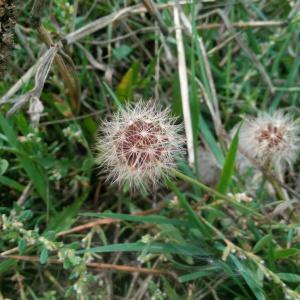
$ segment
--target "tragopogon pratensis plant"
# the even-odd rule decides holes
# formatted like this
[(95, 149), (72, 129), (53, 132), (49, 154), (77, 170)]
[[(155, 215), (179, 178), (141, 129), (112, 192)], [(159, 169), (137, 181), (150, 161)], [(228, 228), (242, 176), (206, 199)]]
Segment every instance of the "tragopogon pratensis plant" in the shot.
[(239, 142), (241, 149), (251, 157), (257, 160), (262, 165), (268, 167), (267, 164), (275, 168), (279, 175), (285, 170), (287, 166), (291, 167), (297, 156), (300, 147), (299, 130), (299, 126), (296, 125), (290, 115), (285, 114), (281, 111), (278, 111), (272, 114), (263, 113), (259, 114), (257, 118), (250, 118), (246, 119), (240, 130), (240, 137)]
[(176, 119), (171, 116), (168, 109), (162, 110), (155, 102), (151, 101), (145, 103), (141, 101), (134, 105), (128, 105), (116, 112), (109, 121), (104, 122), (97, 137), (96, 146), (98, 153), (96, 161), (107, 170), (109, 180), (121, 184), (128, 183), (130, 187), (134, 189), (139, 188), (149, 189), (151, 187), (155, 187), (164, 177), (168, 177), (172, 168), (176, 166), (175, 157), (183, 153), (183, 146), (184, 140), (180, 132), (183, 126), (175, 124)]

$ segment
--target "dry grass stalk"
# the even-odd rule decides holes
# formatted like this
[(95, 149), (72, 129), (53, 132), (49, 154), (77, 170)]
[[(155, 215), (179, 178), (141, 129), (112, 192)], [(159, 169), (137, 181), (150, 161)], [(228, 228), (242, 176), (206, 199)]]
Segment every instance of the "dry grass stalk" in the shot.
[[(14, 104), (10, 109), (6, 115), (11, 115), (17, 111), (30, 101), (35, 103), (35, 104), (39, 103), (39, 99), (41, 94), (47, 77), (51, 68), (52, 63), (57, 52), (60, 46), (56, 45), (48, 50), (43, 56), (37, 69), (35, 77), (35, 85), (33, 89), (27, 93), (16, 98), (11, 100)], [(32, 105), (30, 111), (34, 113), (40, 113), (35, 111)]]
[(179, 75), (181, 98), (183, 110), (184, 124), (187, 142), (188, 158), (189, 163), (191, 167), (194, 167), (195, 161), (195, 157), (193, 145), (194, 145), (193, 138), (192, 121), (189, 100), (189, 90), (188, 85), (187, 70), (185, 58), (185, 53), (181, 26), (179, 14), (179, 9), (177, 5), (174, 6), (174, 21), (176, 36), (176, 40), (178, 56), (178, 63)]
[[(210, 92), (211, 99), (208, 100), (207, 103), (208, 107), (212, 107), (211, 112), (215, 128), (217, 134), (220, 138), (221, 141), (225, 140), (225, 131), (223, 128), (221, 120), (218, 102), (216, 90), (213, 78), (212, 73), (208, 59), (207, 54), (202, 38), (198, 36), (197, 39), (201, 53), (204, 65), (205, 71), (207, 75)], [(181, 12), (180, 16), (184, 25), (190, 34), (192, 35), (192, 26), (190, 22), (183, 12)], [(208, 101), (210, 101), (212, 105), (209, 104)], [(209, 91), (206, 91), (207, 96), (208, 96), (207, 92)]]
[[(104, 263), (91, 262), (87, 262), (86, 265), (89, 268), (97, 270), (112, 270), (133, 273), (139, 273), (150, 274), (154, 276), (169, 276), (173, 278), (177, 278), (175, 273), (166, 271), (165, 270), (137, 267), (124, 265), (120, 265)], [(36, 262), (38, 263), (40, 260), (40, 258), (36, 256), (31, 256), (11, 255), (6, 255), (8, 256), (3, 256), (0, 258), (7, 258), (21, 261)], [(60, 265), (64, 262), (57, 259), (51, 258), (48, 261), (49, 264), (53, 264)]]

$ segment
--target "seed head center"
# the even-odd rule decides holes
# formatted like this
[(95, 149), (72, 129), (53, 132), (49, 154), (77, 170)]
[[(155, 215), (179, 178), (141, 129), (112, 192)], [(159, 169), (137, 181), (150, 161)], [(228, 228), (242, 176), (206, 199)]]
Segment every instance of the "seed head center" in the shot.
[(271, 124), (272, 123), (268, 123), (265, 129), (261, 130), (258, 135), (257, 139), (260, 144), (262, 144), (262, 143), (266, 144), (268, 148), (275, 148), (279, 147), (283, 140), (283, 133), (281, 129), (280, 131), (280, 128)]
[(116, 146), (118, 158), (129, 167), (143, 169), (157, 163), (162, 160), (162, 156), (165, 149), (165, 144), (169, 139), (165, 137), (162, 138), (164, 132), (158, 123), (153, 123), (141, 120), (137, 120), (129, 123), (129, 125), (116, 135), (122, 135), (122, 139), (116, 139)]

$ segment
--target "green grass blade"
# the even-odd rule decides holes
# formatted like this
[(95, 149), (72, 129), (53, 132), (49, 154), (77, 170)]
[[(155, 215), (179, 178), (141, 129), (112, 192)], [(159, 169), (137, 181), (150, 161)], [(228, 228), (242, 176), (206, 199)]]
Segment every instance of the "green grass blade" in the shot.
[(121, 109), (122, 105), (120, 101), (117, 96), (107, 83), (104, 80), (103, 84), (108, 93), (112, 98), (114, 101), (114, 102), (119, 109), (120, 107)]
[(188, 216), (189, 221), (194, 224), (195, 228), (196, 226), (202, 234), (207, 237), (211, 236), (211, 231), (206, 225), (202, 223), (196, 213), (195, 213), (183, 194), (182, 194), (176, 186), (171, 182), (168, 183), (169, 186), (176, 195), (179, 201), (181, 206), (186, 212)]
[(25, 187), (14, 180), (9, 178), (5, 176), (0, 176), (0, 183), (11, 188), (16, 190), (20, 192), (24, 192), (23, 191)]
[(204, 118), (201, 116), (199, 127), (202, 135), (206, 141), (219, 164), (222, 165), (224, 164), (224, 160), (225, 160), (224, 156), (219, 146), (209, 128)]
[(238, 148), (239, 136), (239, 130), (238, 130), (235, 135), (232, 141), (227, 154), (225, 160), (221, 175), (220, 181), (219, 181), (217, 190), (221, 193), (226, 194), (227, 191), (231, 182), (233, 173), (234, 171), (235, 158), (237, 153)]
[(117, 219), (125, 221), (139, 222), (143, 223), (162, 224), (171, 224), (179, 226), (192, 227), (194, 226), (194, 224), (189, 222), (173, 219), (171, 219), (158, 215), (143, 216), (133, 215), (123, 214), (113, 213), (83, 213), (79, 215), (100, 218), (110, 218)]
[(277, 274), (280, 278), (281, 279), (286, 282), (293, 282), (295, 283), (300, 282), (300, 275), (295, 274), (291, 273), (277, 273)]
[(86, 199), (89, 194), (90, 190), (88, 189), (72, 204), (64, 208), (62, 212), (61, 212), (51, 219), (49, 223), (46, 231), (53, 231), (57, 232), (69, 229), (72, 224), (74, 223), (75, 219), (75, 217), (78, 213), (82, 205)]
[(200, 251), (197, 247), (189, 245), (185, 245), (162, 243), (153, 243), (149, 244), (141, 243), (120, 243), (122, 244), (117, 244), (102, 246), (78, 251), (76, 252), (80, 254), (85, 253), (97, 253), (120, 252), (142, 252), (147, 246), (148, 250), (147, 253), (163, 253), (178, 254), (191, 256), (195, 255), (199, 255)]
[(264, 236), (255, 244), (255, 246), (253, 248), (253, 253), (256, 253), (263, 249), (263, 248), (271, 242), (273, 237), (272, 238), (272, 234), (268, 234)]
[(233, 255), (231, 255), (231, 258), (238, 270), (241, 275), (242, 275), (250, 289), (251, 289), (257, 300), (265, 300), (265, 298), (263, 290), (261, 285), (255, 277), (253, 272), (249, 272), (251, 271), (245, 266)]
[(6, 260), (0, 263), (0, 274), (3, 273), (7, 272), (8, 271), (17, 264), (17, 261), (15, 260), (10, 259), (6, 259)]
[(183, 275), (179, 277), (179, 281), (182, 283), (198, 279), (204, 277), (206, 277), (210, 275), (211, 274), (206, 271), (197, 271), (199, 272), (194, 272), (189, 274)]

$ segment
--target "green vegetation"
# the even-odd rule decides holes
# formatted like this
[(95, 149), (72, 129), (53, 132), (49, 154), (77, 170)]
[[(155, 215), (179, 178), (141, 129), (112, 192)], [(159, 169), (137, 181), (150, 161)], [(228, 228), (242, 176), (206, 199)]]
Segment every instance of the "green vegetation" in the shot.
[[(0, 83), (0, 299), (83, 299), (157, 299), (206, 299), (265, 300), (300, 299), (300, 218), (299, 159), (279, 177), (270, 164), (258, 165), (247, 160), (240, 151), (239, 137), (242, 121), (261, 112), (271, 113), (280, 109), (291, 114), (299, 125), (300, 9), (299, 1), (275, 0), (268, 1), (238, 0), (217, 1), (117, 0), (108, 1), (84, 0), (19, 1), (0, 0), (0, 20), (4, 3), (19, 7), (14, 48), (0, 48), (6, 51), (5, 72)], [(106, 180), (107, 174), (94, 162), (97, 128), (116, 111), (127, 103), (137, 103), (141, 98), (147, 101), (152, 98), (164, 107), (169, 107), (180, 123), (190, 130), (186, 144), (189, 149), (183, 159), (178, 158), (178, 170), (171, 170), (175, 175), (150, 191), (131, 190), (128, 185), (116, 186)]]

